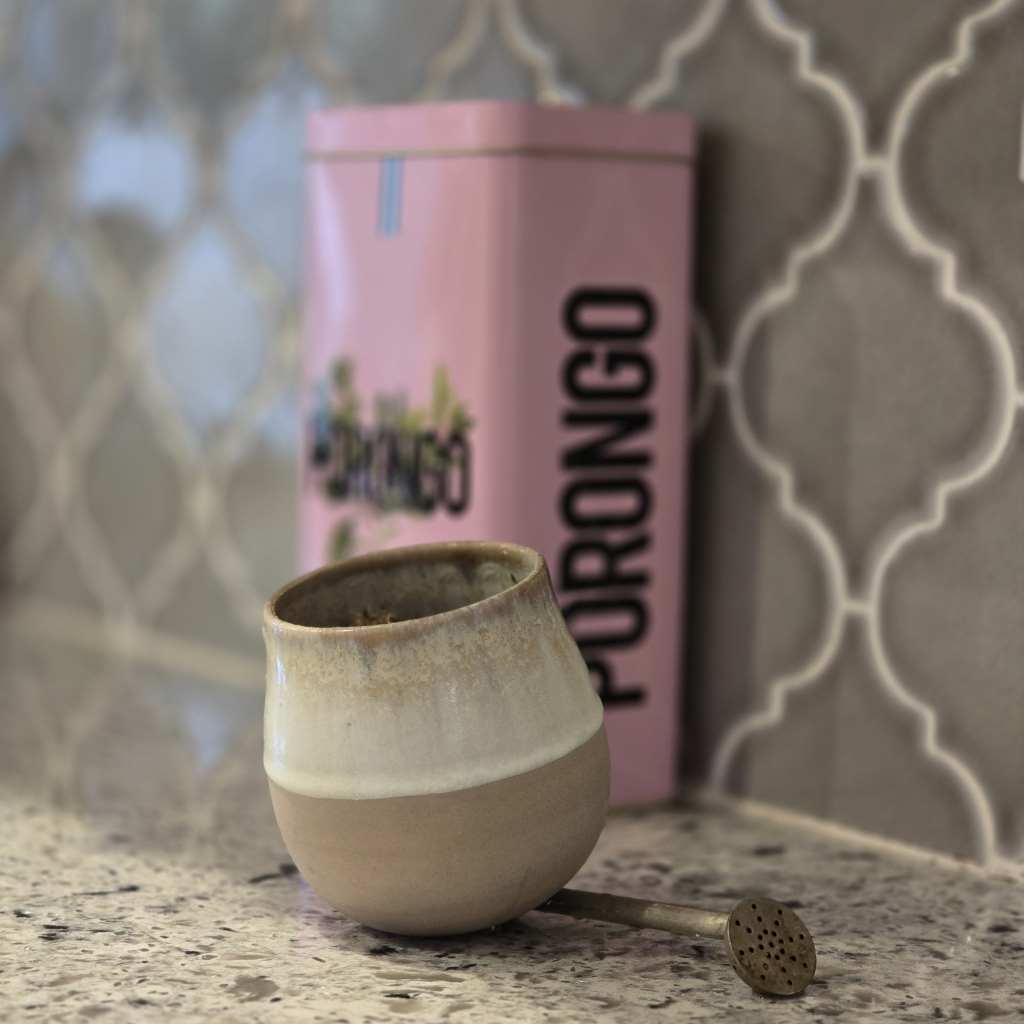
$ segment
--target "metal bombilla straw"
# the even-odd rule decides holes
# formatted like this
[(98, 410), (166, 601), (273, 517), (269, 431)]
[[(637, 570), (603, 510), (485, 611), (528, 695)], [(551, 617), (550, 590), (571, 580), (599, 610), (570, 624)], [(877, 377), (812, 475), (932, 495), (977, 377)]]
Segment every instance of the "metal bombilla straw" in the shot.
[(718, 912), (680, 905), (563, 888), (537, 910), (582, 919), (595, 920), (724, 941), (733, 968), (744, 982), (759, 993), (776, 996), (790, 996), (800, 994), (814, 978), (816, 967), (816, 949), (811, 934), (797, 914), (783, 904), (764, 897), (755, 896), (744, 898), (728, 912)]

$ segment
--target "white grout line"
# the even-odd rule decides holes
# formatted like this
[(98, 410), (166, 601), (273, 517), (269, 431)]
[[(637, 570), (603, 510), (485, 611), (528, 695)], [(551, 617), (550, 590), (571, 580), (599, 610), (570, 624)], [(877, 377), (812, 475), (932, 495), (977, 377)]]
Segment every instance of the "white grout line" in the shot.
[(943, 528), (950, 498), (987, 478), (998, 465), (1011, 439), (1016, 409), (1017, 377), (1012, 345), (1006, 328), (988, 306), (959, 287), (956, 254), (929, 239), (914, 221), (904, 190), (900, 171), (902, 151), (914, 113), (931, 90), (947, 80), (949, 72), (968, 66), (974, 54), (974, 32), (987, 21), (995, 19), (1011, 8), (1013, 0), (999, 0), (963, 20), (958, 29), (953, 53), (925, 70), (908, 87), (897, 105), (888, 142), (889, 169), (881, 179), (891, 224), (913, 253), (930, 261), (937, 267), (940, 298), (949, 306), (960, 309), (977, 326), (998, 367), (992, 406), (995, 410), (986, 445), (958, 474), (939, 481), (932, 490), (925, 515), (894, 529), (865, 571), (868, 636), (872, 659), (884, 688), (897, 702), (917, 714), (922, 724), (922, 753), (952, 773), (967, 798), (976, 826), (982, 862), (997, 862), (997, 830), (994, 812), (986, 789), (965, 761), (939, 743), (938, 715), (935, 708), (907, 690), (888, 657), (882, 633), (881, 603), (885, 580), (895, 560), (916, 541)]
[(728, 787), (730, 772), (742, 746), (756, 733), (773, 728), (784, 721), (787, 701), (791, 694), (815, 684), (834, 661), (841, 644), (845, 629), (845, 618), (842, 613), (841, 601), (833, 594), (832, 608), (828, 614), (826, 628), (817, 648), (802, 667), (794, 672), (775, 677), (769, 685), (765, 707), (749, 710), (734, 720), (718, 742), (713, 754), (710, 767), (710, 782), (713, 789), (724, 793)]
[[(779, 309), (796, 299), (804, 267), (833, 248), (852, 217), (860, 185), (856, 162), (852, 159), (836, 206), (817, 233), (794, 247), (787, 255), (781, 278), (754, 297), (737, 324), (726, 374), (722, 375), (733, 425), (742, 452), (775, 486), (780, 514), (804, 533), (821, 558), (830, 596), (827, 619), (821, 639), (805, 664), (797, 671), (775, 678), (769, 685), (766, 706), (750, 710), (736, 719), (725, 732), (714, 751), (710, 768), (712, 787), (725, 790), (734, 760), (743, 744), (754, 734), (782, 723), (789, 694), (813, 684), (833, 662), (840, 645), (845, 626), (844, 607), (850, 598), (845, 565), (838, 540), (823, 520), (798, 500), (794, 469), (762, 445), (750, 423), (742, 386), (746, 358), (762, 325)], [(852, 155), (863, 154), (863, 123), (844, 87), (810, 68), (807, 34), (795, 31), (784, 22), (776, 22), (776, 10), (758, 3), (759, 20), (775, 34), (796, 48), (798, 77), (813, 88), (825, 90), (844, 119)]]
[(427, 70), (426, 79), (417, 99), (422, 100), (436, 100), (444, 96), (452, 75), (466, 65), (477, 51), (485, 36), (492, 9), (492, 0), (473, 0), (465, 5), (464, 13), (455, 35), (443, 49), (434, 56)]
[[(745, 713), (727, 730), (713, 756), (711, 772), (712, 786), (723, 790), (734, 758), (749, 735), (782, 722), (787, 694), (811, 683), (835, 654), (845, 617), (857, 615), (866, 621), (870, 656), (882, 688), (900, 704), (917, 715), (921, 724), (921, 753), (955, 777), (974, 820), (980, 859), (988, 865), (1005, 862), (998, 854), (994, 813), (984, 786), (962, 759), (938, 742), (938, 715), (933, 707), (910, 693), (902, 684), (886, 654), (881, 634), (881, 592), (886, 572), (899, 553), (916, 538), (942, 527), (949, 497), (989, 476), (1008, 445), (1017, 401), (1016, 371), (1008, 334), (992, 310), (958, 288), (955, 255), (930, 241), (913, 221), (901, 189), (899, 156), (912, 113), (923, 96), (955, 66), (959, 70), (973, 52), (973, 33), (979, 24), (1008, 10), (1013, 0), (999, 0), (959, 25), (955, 54), (929, 68), (911, 84), (899, 105), (885, 155), (866, 153), (862, 114), (843, 83), (814, 69), (811, 34), (797, 30), (782, 18), (770, 0), (753, 0), (764, 28), (796, 44), (799, 79), (824, 89), (837, 104), (851, 139), (851, 158), (846, 187), (835, 216), (816, 237), (791, 252), (781, 284), (758, 296), (738, 326), (730, 376), (725, 383), (738, 436), (750, 459), (776, 481), (782, 514), (819, 532), (819, 546), (837, 598), (827, 641), (802, 672), (772, 682), (766, 709)], [(859, 599), (849, 594), (840, 546), (825, 524), (796, 501), (793, 469), (761, 446), (749, 422), (741, 388), (744, 359), (757, 329), (775, 308), (795, 299), (803, 264), (827, 251), (840, 235), (852, 211), (860, 175), (875, 175), (882, 184), (891, 222), (912, 253), (930, 259), (939, 269), (939, 297), (947, 304), (963, 310), (978, 325), (998, 364), (996, 409), (989, 440), (981, 454), (957, 475), (936, 484), (926, 519), (903, 526), (885, 544), (868, 572), (867, 598)]]
[(987, 863), (964, 859), (914, 844), (897, 840), (828, 819), (822, 818), (759, 801), (701, 787), (685, 788), (682, 797), (685, 802), (694, 804), (698, 808), (723, 809), (790, 828), (796, 828), (846, 845), (876, 850), (885, 854), (937, 866), (954, 871), (967, 873), (990, 880), (994, 878), (1016, 882), (1024, 882), (1024, 863), (997, 857)]
[(684, 60), (706, 43), (714, 33), (727, 7), (727, 0), (708, 0), (698, 14), (685, 29), (669, 40), (661, 52), (655, 74), (651, 79), (637, 88), (628, 102), (629, 106), (640, 109), (649, 109), (671, 94), (678, 85), (680, 68)]
[(751, 6), (761, 27), (771, 36), (784, 42), (792, 48), (796, 57), (797, 80), (823, 92), (837, 109), (851, 145), (851, 161), (855, 170), (874, 163), (867, 153), (864, 111), (845, 83), (836, 75), (823, 72), (815, 66), (814, 35), (787, 18), (774, 0), (750, 0)]
[(536, 99), (542, 102), (581, 104), (586, 100), (581, 89), (561, 81), (558, 75), (557, 54), (530, 30), (524, 19), (517, 0), (496, 0), (496, 15), (500, 33), (512, 55), (531, 68), (533, 74)]
[(11, 579), (17, 582), (27, 577), (29, 568), (42, 554), (55, 531), (55, 517), (53, 507), (47, 499), (48, 472), (46, 468), (59, 439), (56, 422), (50, 413), (37, 381), (27, 364), (25, 339), (12, 327), (12, 316), (5, 310), (0, 319), (0, 356), (3, 360), (4, 371), (0, 376), (0, 390), (6, 390), (17, 425), (16, 429), (31, 452), (35, 476), (34, 492), (29, 506), (7, 539), (5, 555), (9, 563)]
[(0, 631), (9, 631), (20, 637), (27, 637), (65, 644), (99, 654), (126, 658), (136, 663), (168, 671), (193, 675), (203, 680), (257, 693), (261, 691), (264, 684), (264, 666), (261, 660), (229, 652), (221, 648), (148, 628), (127, 620), (113, 621), (102, 616), (37, 599), (27, 599), (0, 610)]

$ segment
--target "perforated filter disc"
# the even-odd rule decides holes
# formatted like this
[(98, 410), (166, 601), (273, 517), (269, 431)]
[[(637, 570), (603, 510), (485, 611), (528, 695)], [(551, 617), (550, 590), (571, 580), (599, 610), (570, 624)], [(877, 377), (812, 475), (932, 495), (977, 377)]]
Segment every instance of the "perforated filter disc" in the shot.
[(794, 995), (802, 991), (814, 977), (816, 966), (816, 950), (811, 934), (798, 915), (780, 902), (761, 897), (750, 897), (738, 903), (729, 914), (725, 940), (735, 970), (746, 983), (761, 993), (775, 995)]

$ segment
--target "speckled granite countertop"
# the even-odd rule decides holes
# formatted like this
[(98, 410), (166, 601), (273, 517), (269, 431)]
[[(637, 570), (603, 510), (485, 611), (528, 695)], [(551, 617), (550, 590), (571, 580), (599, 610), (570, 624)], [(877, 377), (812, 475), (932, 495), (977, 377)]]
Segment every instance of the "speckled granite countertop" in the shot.
[(581, 1021), (741, 1020), (751, 1021), (1024, 1019), (1024, 884), (996, 877), (757, 816), (689, 807), (614, 816), (578, 882), (582, 886), (723, 908), (750, 890), (793, 901), (819, 940), (819, 977), (803, 998), (784, 1002), (761, 999), (739, 984), (716, 943), (534, 914), (494, 932), (451, 940), (407, 940), (371, 933), (341, 918), (315, 897), (290, 865), (273, 822), (259, 766), (260, 698), (170, 671), (88, 653), (5, 643), (0, 669), (0, 1020), (105, 1021), (165, 1017), (247, 1021)]

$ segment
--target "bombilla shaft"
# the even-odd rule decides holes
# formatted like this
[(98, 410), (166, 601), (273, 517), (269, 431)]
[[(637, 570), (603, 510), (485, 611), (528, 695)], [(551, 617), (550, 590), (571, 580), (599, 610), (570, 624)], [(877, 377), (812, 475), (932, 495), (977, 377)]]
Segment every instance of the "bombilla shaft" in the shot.
[(568, 889), (562, 889), (537, 910), (578, 918), (596, 920), (642, 928), (650, 928), (682, 935), (722, 939), (727, 929), (729, 914), (666, 903), (608, 894)]

